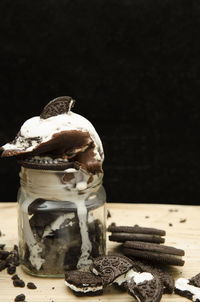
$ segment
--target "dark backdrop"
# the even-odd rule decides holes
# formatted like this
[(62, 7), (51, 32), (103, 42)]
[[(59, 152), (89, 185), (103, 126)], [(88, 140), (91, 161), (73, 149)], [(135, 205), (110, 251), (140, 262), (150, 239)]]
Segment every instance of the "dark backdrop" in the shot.
[[(198, 204), (200, 200), (199, 120), (200, 116), (199, 82), (200, 52), (200, 1), (187, 0), (64, 0), (22, 1), (0, 0), (0, 20), (1, 24), (0, 35), (0, 131), (1, 145), (14, 138), (24, 120), (40, 113), (42, 107), (52, 98), (62, 95), (70, 95), (77, 100), (75, 111), (87, 117), (94, 125), (101, 137), (104, 145), (106, 159), (104, 165), (105, 175), (104, 182), (108, 196), (108, 201), (117, 202), (194, 203)], [(13, 159), (2, 159), (0, 163), (0, 201), (15, 201), (18, 185), (18, 174), (19, 168)]]

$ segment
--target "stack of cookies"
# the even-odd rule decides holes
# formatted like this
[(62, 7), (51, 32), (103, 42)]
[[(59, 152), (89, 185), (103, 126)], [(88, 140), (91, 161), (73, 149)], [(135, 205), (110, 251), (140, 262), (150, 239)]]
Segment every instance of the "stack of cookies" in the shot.
[(181, 257), (185, 255), (184, 250), (169, 246), (164, 245), (166, 232), (163, 230), (153, 228), (141, 227), (137, 225), (133, 226), (117, 226), (113, 223), (108, 227), (108, 231), (112, 233), (111, 234), (108, 240), (122, 243), (122, 253), (132, 259), (139, 259), (148, 260), (148, 262), (159, 263), (178, 266), (184, 266), (184, 261)]

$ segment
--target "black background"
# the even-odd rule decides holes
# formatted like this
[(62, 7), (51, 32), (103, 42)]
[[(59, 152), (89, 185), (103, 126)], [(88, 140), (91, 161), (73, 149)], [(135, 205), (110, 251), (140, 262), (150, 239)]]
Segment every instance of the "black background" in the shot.
[[(199, 75), (200, 47), (200, 1), (172, 0), (76, 0), (10, 1), (0, 0), (0, 20), (1, 24), (0, 35), (0, 131), (1, 145), (13, 139), (23, 122), (32, 116), (39, 115), (43, 106), (52, 99), (61, 95), (69, 95), (77, 100), (74, 111), (83, 115), (93, 123), (103, 141), (106, 159), (104, 165), (105, 176), (104, 182), (109, 202), (141, 202), (198, 204), (200, 199), (199, 119), (200, 115)], [(19, 169), (14, 159), (2, 159), (0, 163), (0, 201), (15, 201), (19, 183), (18, 176)]]

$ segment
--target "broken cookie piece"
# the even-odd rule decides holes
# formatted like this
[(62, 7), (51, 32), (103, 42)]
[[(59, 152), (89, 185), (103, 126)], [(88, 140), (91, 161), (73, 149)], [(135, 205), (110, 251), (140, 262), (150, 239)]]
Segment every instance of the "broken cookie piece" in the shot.
[(200, 287), (195, 286), (190, 284), (190, 280), (184, 278), (180, 278), (176, 280), (175, 284), (175, 288), (174, 292), (179, 295), (195, 302), (200, 302)]
[(128, 292), (131, 296), (135, 297), (139, 302), (158, 302), (161, 300), (163, 291), (162, 284), (160, 281), (160, 279), (147, 273), (141, 273), (140, 275), (136, 275), (133, 277), (131, 279), (127, 284)]
[(104, 286), (113, 283), (115, 279), (122, 275), (127, 273), (133, 266), (133, 262), (131, 260), (124, 256), (108, 255), (109, 256), (104, 255), (106, 256), (101, 256), (94, 259), (93, 262), (90, 267), (91, 272), (96, 275), (102, 278)]

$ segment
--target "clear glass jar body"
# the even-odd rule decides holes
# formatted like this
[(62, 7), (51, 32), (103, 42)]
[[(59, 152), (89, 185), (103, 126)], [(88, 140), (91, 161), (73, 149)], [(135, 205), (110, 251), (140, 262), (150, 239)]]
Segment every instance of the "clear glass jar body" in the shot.
[(20, 174), (21, 186), (18, 193), (18, 221), (19, 249), (20, 261), (23, 269), (30, 274), (39, 276), (50, 277), (63, 277), (66, 270), (81, 269), (87, 269), (91, 262), (91, 257), (96, 257), (106, 252), (106, 211), (105, 207), (106, 197), (105, 191), (101, 183), (101, 179), (94, 185), (83, 191), (72, 190), (68, 186), (65, 171), (58, 171), (31, 169), (22, 167)]

